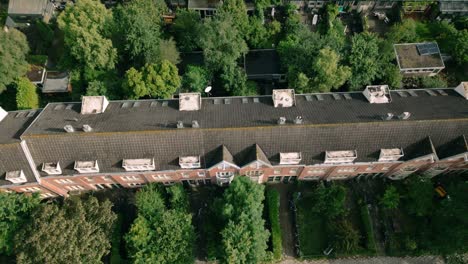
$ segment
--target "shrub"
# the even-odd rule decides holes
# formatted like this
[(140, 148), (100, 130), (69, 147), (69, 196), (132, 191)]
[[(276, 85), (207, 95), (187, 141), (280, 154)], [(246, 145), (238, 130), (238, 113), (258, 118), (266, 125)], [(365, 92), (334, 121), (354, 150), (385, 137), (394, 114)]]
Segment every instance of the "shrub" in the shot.
[(373, 227), (371, 221), (371, 219), (367, 205), (362, 205), (360, 209), (361, 216), (365, 231), (366, 235), (366, 245), (367, 249), (373, 253), (376, 252), (376, 246), (374, 238), (374, 232)]
[(39, 106), (39, 98), (36, 90), (36, 86), (32, 83), (26, 78), (22, 77), (17, 80), (16, 85), (17, 92), (16, 96), (17, 108), (20, 110), (27, 109), (31, 109), (38, 108)]
[(278, 191), (273, 189), (267, 189), (266, 199), (268, 208), (268, 215), (271, 226), (271, 231), (272, 249), (274, 257), (277, 260), (281, 259), (282, 251), (282, 241), (280, 224), (279, 219), (279, 215), (280, 197)]

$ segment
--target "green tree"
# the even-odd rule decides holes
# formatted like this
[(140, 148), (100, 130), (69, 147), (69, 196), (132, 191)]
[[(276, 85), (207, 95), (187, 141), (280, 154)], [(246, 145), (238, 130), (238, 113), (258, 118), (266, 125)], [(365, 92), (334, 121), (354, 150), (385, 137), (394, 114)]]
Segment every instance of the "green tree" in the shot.
[(124, 59), (128, 58), (132, 61), (134, 65), (138, 67), (142, 66), (146, 63), (155, 63), (160, 62), (160, 41), (161, 35), (160, 30), (162, 24), (161, 15), (167, 8), (163, 1), (145, 0), (134, 0), (116, 8), (114, 12), (116, 29), (115, 34), (119, 44), (117, 45), (124, 56)]
[(65, 200), (64, 206), (59, 206), (55, 204), (46, 204), (34, 212), (31, 218), (31, 223), (23, 227), (17, 235), (15, 239), (18, 253), (17, 260), (18, 264), (25, 263), (101, 263), (102, 257), (108, 253), (110, 248), (110, 243), (109, 239), (112, 225), (117, 216), (111, 210), (112, 204), (108, 201), (100, 203), (97, 199), (93, 197), (83, 200), (77, 197)]
[(461, 65), (468, 63), (468, 29), (458, 31), (453, 37), (455, 39), (453, 40), (454, 44), (452, 49), (449, 49), (449, 51), (452, 51), (452, 57), (453, 55), (455, 61)]
[(199, 39), (201, 35), (202, 26), (201, 19), (199, 12), (192, 10), (178, 9), (175, 20), (171, 27), (171, 30), (173, 34), (179, 49), (184, 52), (190, 52), (195, 50), (200, 47)]
[(0, 192), (0, 254), (12, 255), (15, 242), (14, 244), (14, 235), (21, 230), (30, 220), (30, 217), (32, 213), (39, 205), (40, 200), (37, 194), (33, 195), (17, 194)]
[(359, 248), (359, 244), (360, 236), (358, 231), (352, 226), (351, 222), (344, 220), (340, 220), (334, 222), (331, 226), (331, 232), (333, 235), (331, 239), (334, 242), (332, 242), (338, 251), (345, 253), (350, 253), (354, 252)]
[(157, 98), (171, 98), (171, 97), (181, 85), (181, 81), (179, 76), (177, 67), (173, 64), (167, 60), (163, 60), (161, 63), (155, 64), (147, 64), (142, 68), (143, 78), (144, 82), (150, 96)]
[(364, 32), (366, 33), (357, 34), (352, 37), (350, 54), (348, 59), (352, 72), (349, 81), (350, 88), (354, 90), (360, 90), (363, 86), (370, 85), (379, 73), (381, 67), (379, 53), (379, 39), (375, 34)]
[(380, 203), (384, 208), (389, 209), (394, 209), (398, 208), (400, 199), (400, 195), (397, 190), (393, 185), (390, 185), (385, 191), (384, 195), (381, 197), (380, 202)]
[(171, 186), (166, 189), (169, 197), (168, 199), (169, 201), (169, 205), (170, 209), (179, 210), (183, 212), (188, 212), (189, 210), (189, 202), (188, 197), (186, 192), (181, 184), (177, 184)]
[(160, 60), (162, 61), (166, 60), (170, 62), (175, 65), (179, 63), (180, 61), (180, 55), (177, 49), (175, 41), (171, 38), (167, 40), (161, 38), (159, 45)]
[(406, 201), (405, 206), (409, 213), (418, 216), (425, 216), (430, 214), (433, 206), (433, 197), (434, 193), (432, 184), (430, 180), (416, 175), (409, 178), (407, 182), (407, 189), (406, 193), (404, 197)]
[(247, 37), (249, 29), (249, 20), (247, 12), (247, 8), (244, 0), (224, 0), (220, 6), (218, 7), (216, 17), (222, 20), (229, 18), (232, 19), (233, 26), (236, 28), (241, 37), (241, 38), (245, 39)]
[(267, 256), (267, 244), (269, 233), (265, 228), (265, 222), (262, 217), (263, 210), (264, 190), (264, 186), (256, 184), (247, 177), (236, 177), (226, 191), (224, 192), (222, 202), (218, 203), (225, 226), (221, 232), (222, 240), (222, 263), (259, 263), (265, 260)]
[(126, 73), (123, 82), (122, 86), (124, 93), (128, 98), (133, 99), (137, 99), (145, 96), (149, 94), (149, 92), (147, 88), (143, 79), (143, 74), (134, 68), (132, 66)]
[(117, 58), (117, 52), (110, 39), (110, 34), (109, 29), (112, 22), (112, 14), (99, 0), (79, 0), (76, 4), (67, 6), (64, 12), (61, 13), (57, 19), (59, 28), (63, 31), (64, 35), (65, 49), (65, 56), (62, 60), (62, 64), (69, 67), (82, 67), (87, 72), (113, 69)]
[(417, 22), (416, 22), (412, 19), (404, 19), (402, 23), (398, 23), (392, 26), (386, 36), (390, 43), (415, 43), (420, 41), (420, 37), (417, 33)]
[(248, 94), (247, 80), (247, 76), (243, 68), (236, 65), (231, 65), (224, 68), (222, 72), (220, 77), (225, 91), (229, 92), (232, 96), (244, 96)]
[[(316, 74), (312, 81), (311, 87), (318, 90), (320, 92), (328, 92), (332, 89), (337, 88), (344, 84), (351, 74), (351, 69), (347, 66), (343, 66), (339, 65), (340, 60), (340, 56), (335, 52), (328, 48), (320, 50), (316, 60), (313, 65), (313, 69)], [(305, 92), (312, 92), (310, 91), (302, 91)]]
[(16, 97), (17, 109), (23, 110), (24, 109), (35, 109), (39, 107), (39, 97), (37, 91), (37, 87), (26, 78), (25, 77), (21, 77), (17, 79), (16, 84), (16, 90), (17, 88)]
[(208, 69), (213, 73), (221, 70), (226, 67), (236, 64), (237, 59), (246, 54), (248, 50), (247, 45), (244, 40), (238, 29), (236, 28), (232, 17), (226, 16), (217, 16), (213, 18), (205, 20), (204, 26), (201, 37), (201, 46), (203, 50), (205, 63)]
[(184, 90), (186, 90), (192, 92), (198, 92), (202, 93), (209, 83), (211, 78), (210, 75), (207, 70), (206, 70), (202, 67), (195, 66), (189, 65), (186, 70), (185, 74), (183, 76), (182, 85)]
[(129, 232), (125, 237), (131, 258), (133, 259), (134, 263), (193, 263), (194, 259), (193, 254), (193, 246), (195, 235), (191, 215), (188, 211), (188, 201), (181, 186), (175, 187), (171, 187), (169, 193), (169, 202), (174, 209), (170, 209), (166, 208), (166, 202), (161, 188), (155, 184), (150, 184), (139, 191), (136, 196), (136, 203), (138, 215), (131, 227)]
[(107, 93), (107, 88), (104, 82), (103, 81), (95, 80), (90, 82), (89, 82), (88, 86), (86, 90), (86, 95), (89, 96), (95, 96), (106, 95)]
[(389, 85), (390, 88), (397, 89), (401, 88), (402, 82), (402, 76), (398, 67), (398, 66), (392, 63), (387, 63), (383, 66), (382, 77), (382, 83)]
[(445, 88), (449, 85), (447, 85), (447, 81), (443, 79), (438, 76), (433, 76), (435, 77), (422, 77), (420, 78), (421, 88)]
[(289, 82), (294, 89), (299, 93), (307, 93), (305, 92), (311, 90), (309, 84), (310, 83), (310, 79), (305, 74), (301, 72), (297, 73), (293, 71), (291, 74), (288, 74), (288, 79), (290, 80)]
[(6, 89), (6, 85), (10, 84), (18, 77), (25, 75), (29, 68), (28, 64), (26, 61), (26, 55), (29, 51), (29, 47), (26, 38), (24, 34), (14, 29), (8, 31), (0, 30), (0, 94)]
[(315, 190), (313, 194), (316, 203), (312, 209), (315, 212), (322, 214), (329, 219), (334, 219), (344, 215), (346, 211), (345, 206), (346, 193), (346, 189), (342, 186), (338, 185), (331, 185), (330, 187), (326, 187), (323, 185), (319, 185)]

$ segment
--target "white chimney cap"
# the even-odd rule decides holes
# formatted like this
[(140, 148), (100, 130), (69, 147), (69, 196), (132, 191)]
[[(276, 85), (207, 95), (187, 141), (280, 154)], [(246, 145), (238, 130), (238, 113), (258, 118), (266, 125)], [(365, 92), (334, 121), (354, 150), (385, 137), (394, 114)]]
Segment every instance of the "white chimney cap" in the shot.
[(0, 123), (8, 114), (7, 110), (6, 112), (1, 106), (0, 108)]
[(295, 105), (295, 94), (293, 89), (274, 89), (273, 92), (272, 97), (275, 109), (277, 107), (291, 107)]
[(81, 110), (81, 114), (85, 115), (86, 114), (96, 114), (103, 113), (106, 109), (109, 103), (106, 97), (104, 96), (83, 96), (82, 101)]
[(180, 93), (179, 96), (179, 111), (196, 111), (201, 109), (201, 94), (199, 93)]

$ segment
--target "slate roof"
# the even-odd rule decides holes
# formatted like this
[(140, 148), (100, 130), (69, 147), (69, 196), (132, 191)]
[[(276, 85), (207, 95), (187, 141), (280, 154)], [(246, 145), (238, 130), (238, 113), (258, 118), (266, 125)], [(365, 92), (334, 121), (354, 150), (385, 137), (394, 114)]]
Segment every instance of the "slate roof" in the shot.
[(34, 175), (20, 146), (20, 136), (41, 110), (29, 110), (25, 111), (16, 111), (8, 112), (8, 114), (0, 123), (0, 185), (8, 185), (13, 183), (5, 180), (5, 174), (10, 171), (23, 170), (28, 182), (36, 182)]
[(9, 0), (8, 13), (9, 14), (13, 14), (30, 15), (35, 14), (39, 15), (43, 14), (45, 7), (46, 9), (47, 1), (49, 0)]
[[(245, 97), (231, 97), (228, 105), (223, 98), (204, 98), (200, 111), (178, 112), (178, 100), (111, 101), (104, 114), (80, 115), (80, 103), (50, 103), (22, 136), (28, 143), (29, 148), (39, 170), (42, 162), (60, 162), (65, 174), (74, 174), (73, 165), (76, 160), (98, 160), (101, 172), (123, 172), (121, 159), (135, 159), (145, 157), (154, 157), (157, 170), (179, 170), (178, 157), (183, 156), (200, 155), (202, 167), (210, 167), (223, 159), (232, 160), (238, 165), (245, 165), (253, 148), (255, 156), (267, 161), (274, 161), (280, 152), (302, 152), (302, 164), (323, 163), (325, 150), (357, 150), (357, 162), (377, 161), (381, 148), (403, 148), (405, 155), (401, 160), (409, 160), (441, 149), (458, 137), (468, 134), (468, 106), (465, 99), (451, 89), (444, 89), (442, 93), (434, 91), (437, 95), (430, 95), (426, 90), (417, 90), (414, 96), (402, 91), (392, 91), (393, 102), (386, 104), (370, 104), (361, 93), (338, 94), (339, 100), (330, 94), (315, 95), (296, 95), (296, 106), (289, 108), (274, 108), (271, 96)], [(409, 120), (383, 121), (381, 117), (389, 112), (399, 114), (406, 111), (412, 114)], [(296, 116), (303, 116), (304, 124), (296, 125), (290, 121)], [(289, 121), (286, 125), (277, 125), (276, 119), (284, 115)], [(69, 123), (76, 128), (76, 132), (65, 133), (63, 127)], [(93, 132), (81, 132), (80, 127), (87, 123), (93, 128)], [(185, 121), (185, 128), (176, 129), (177, 120)], [(200, 128), (189, 127), (192, 120), (198, 120)], [(258, 98), (257, 104), (253, 98)]]

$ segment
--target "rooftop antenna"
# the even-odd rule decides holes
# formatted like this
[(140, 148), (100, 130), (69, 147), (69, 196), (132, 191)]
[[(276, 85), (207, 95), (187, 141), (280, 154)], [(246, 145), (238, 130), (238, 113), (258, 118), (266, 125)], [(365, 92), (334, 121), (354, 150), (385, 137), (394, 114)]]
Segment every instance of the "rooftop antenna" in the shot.
[(210, 85), (208, 86), (204, 89), (204, 91), (207, 95), (209, 97), (211, 95), (210, 92), (212, 90), (212, 86)]

